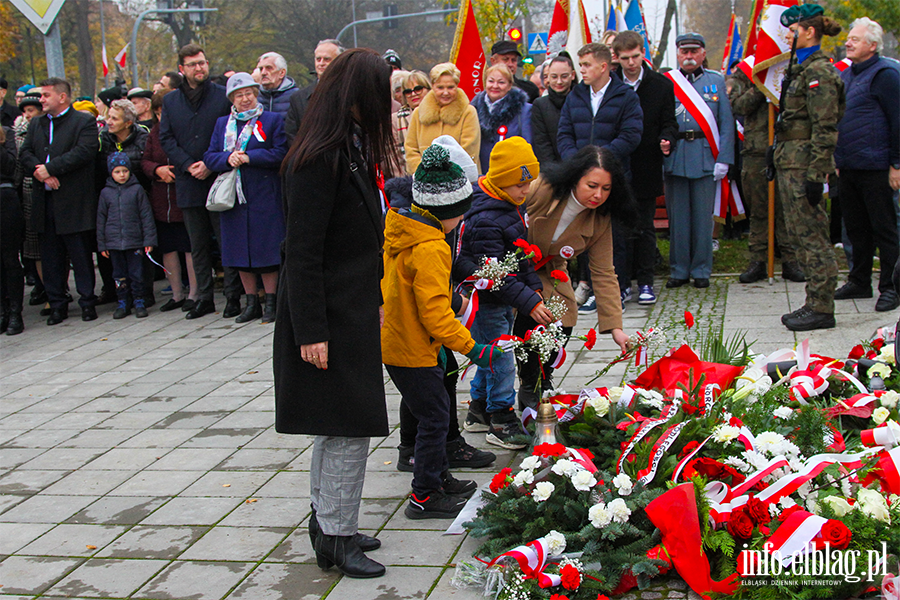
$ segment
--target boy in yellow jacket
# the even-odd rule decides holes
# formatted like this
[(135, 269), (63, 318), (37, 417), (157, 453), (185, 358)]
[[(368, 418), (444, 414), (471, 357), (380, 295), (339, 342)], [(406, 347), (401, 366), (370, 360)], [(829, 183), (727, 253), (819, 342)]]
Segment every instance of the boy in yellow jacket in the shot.
[(445, 240), (446, 233), (453, 230), (471, 204), (472, 188), (459, 166), (450, 161), (449, 151), (438, 145), (432, 145), (424, 152), (413, 183), (413, 201), (410, 210), (388, 211), (385, 228), (384, 276), (382, 283), (385, 317), (382, 333), (383, 361), (391, 378), (419, 423), (415, 444), (412, 495), (404, 513), (411, 519), (451, 518), (457, 515), (476, 488), (475, 482), (455, 480), (449, 473), (446, 452), (446, 440), (452, 402), (443, 384), (442, 345), (467, 356), (477, 365), (487, 367), (500, 352), (498, 348), (475, 343), (467, 329), (453, 317), (450, 285), (451, 251)]

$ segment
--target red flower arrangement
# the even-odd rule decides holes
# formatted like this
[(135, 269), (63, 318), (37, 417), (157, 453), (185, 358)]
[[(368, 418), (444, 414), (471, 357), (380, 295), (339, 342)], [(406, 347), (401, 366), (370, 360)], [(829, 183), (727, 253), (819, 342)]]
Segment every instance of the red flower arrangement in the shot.
[(852, 538), (852, 533), (846, 525), (840, 521), (833, 519), (829, 519), (823, 526), (820, 534), (822, 543), (828, 542), (832, 548), (841, 550), (847, 548)]
[(768, 524), (771, 520), (771, 516), (768, 509), (769, 504), (751, 495), (747, 503), (744, 508), (754, 523), (758, 525)]
[(726, 527), (727, 531), (732, 537), (744, 539), (749, 539), (754, 528), (754, 524), (751, 518), (743, 508), (741, 508), (732, 512)]
[(497, 474), (493, 478), (490, 484), (490, 491), (496, 494), (502, 489), (508, 486), (512, 480), (511, 476), (512, 470), (511, 468), (504, 468)]
[(580, 586), (581, 580), (581, 575), (577, 568), (570, 564), (566, 564), (562, 568), (560, 572), (562, 586), (567, 590), (574, 591)]
[(684, 313), (684, 317), (685, 323), (688, 329), (692, 328), (695, 324), (694, 317), (691, 312), (690, 312), (686, 310)]
[(596, 343), (597, 338), (597, 334), (595, 328), (591, 328), (584, 337), (585, 342), (584, 347), (588, 350), (592, 350)]
[(560, 282), (565, 282), (569, 281), (568, 275), (563, 271), (558, 269), (554, 269), (549, 273), (551, 278)]
[(555, 443), (556, 444), (543, 443), (534, 447), (533, 452), (533, 456), (561, 456), (566, 452), (566, 448), (563, 444)]

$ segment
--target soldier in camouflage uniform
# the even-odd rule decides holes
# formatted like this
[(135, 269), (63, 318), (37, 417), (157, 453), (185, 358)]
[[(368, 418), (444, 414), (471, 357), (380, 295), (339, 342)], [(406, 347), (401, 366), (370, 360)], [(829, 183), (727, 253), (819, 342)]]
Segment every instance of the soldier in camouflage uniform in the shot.
[[(742, 184), (744, 200), (750, 207), (749, 253), (749, 267), (739, 277), (740, 283), (751, 283), (767, 278), (768, 205), (768, 183), (765, 177), (765, 156), (768, 145), (768, 104), (765, 96), (740, 69), (735, 69), (729, 97), (734, 115), (743, 116), (744, 136), (742, 154)], [(781, 200), (776, 194), (775, 203), (775, 235), (781, 254), (783, 279), (799, 282), (805, 281), (804, 274), (796, 261), (794, 249), (786, 230)]]
[(785, 99), (778, 132), (774, 160), (777, 171), (777, 188), (782, 200), (787, 229), (797, 247), (797, 256), (807, 277), (805, 306), (782, 317), (782, 322), (789, 330), (802, 331), (835, 327), (834, 294), (837, 282), (837, 267), (829, 236), (829, 220), (822, 200), (823, 188), (828, 176), (835, 171), (833, 155), (837, 140), (837, 124), (844, 112), (844, 89), (838, 73), (820, 47), (821, 35), (836, 35), (842, 29), (833, 20), (822, 16), (823, 10), (819, 5), (807, 4), (792, 7), (784, 12), (780, 21), (796, 34), (796, 55), (791, 66), (791, 81), (783, 93)]

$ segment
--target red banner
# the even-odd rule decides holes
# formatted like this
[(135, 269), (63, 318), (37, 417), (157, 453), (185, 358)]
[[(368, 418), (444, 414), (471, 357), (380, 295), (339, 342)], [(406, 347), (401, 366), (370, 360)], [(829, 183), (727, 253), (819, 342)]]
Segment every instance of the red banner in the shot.
[(454, 63), (460, 71), (461, 75), (459, 87), (466, 93), (470, 100), (479, 92), (483, 90), (483, 72), (485, 65), (485, 54), (482, 44), (471, 0), (465, 0), (461, 3), (453, 47), (451, 51), (450, 62)]

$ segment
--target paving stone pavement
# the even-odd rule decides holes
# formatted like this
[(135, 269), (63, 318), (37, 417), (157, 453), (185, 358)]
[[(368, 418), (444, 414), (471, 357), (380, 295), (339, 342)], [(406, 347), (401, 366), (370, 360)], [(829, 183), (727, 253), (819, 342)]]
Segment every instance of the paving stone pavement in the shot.
[[(162, 313), (152, 308), (150, 318), (112, 320), (113, 305), (99, 307), (99, 320), (81, 323), (76, 309), (65, 323), (49, 328), (38, 315), (39, 307), (27, 307), (25, 334), (0, 340), (0, 600), (45, 598), (94, 599), (409, 599), (478, 598), (476, 593), (450, 586), (456, 561), (468, 560), (480, 542), (467, 536), (443, 536), (447, 521), (411, 522), (402, 513), (411, 475), (396, 471), (399, 395), (385, 376), (392, 434), (372, 441), (360, 526), (384, 542), (371, 556), (389, 566), (385, 578), (355, 581), (317, 568), (307, 535), (310, 437), (278, 435), (274, 430), (271, 325), (236, 324), (218, 314), (187, 322), (181, 312)], [(780, 325), (779, 317), (803, 303), (803, 284), (780, 282), (739, 285), (734, 277), (719, 277), (706, 289), (661, 290), (658, 304), (646, 308), (629, 302), (624, 317), (626, 332), (669, 324), (690, 309), (701, 327), (721, 327), (726, 336), (743, 329), (758, 351), (767, 352), (810, 338), (814, 352), (842, 356), (857, 340), (869, 337), (877, 327), (895, 323), (900, 312), (874, 313), (875, 299), (838, 302), (838, 329), (795, 336)], [(571, 341), (568, 362), (557, 375), (557, 387), (575, 392), (617, 354), (609, 336), (602, 336), (591, 353)], [(626, 595), (627, 600), (697, 597), (674, 578), (651, 589)], [(516, 461), (515, 452), (500, 451), (493, 468), (457, 474), (483, 484), (499, 469)], [(594, 385), (614, 385), (637, 374), (632, 365), (619, 364)], [(467, 384), (463, 382), (457, 399), (460, 417), (464, 419)], [(466, 434), (468, 442), (486, 449), (484, 434)], [(582, 316), (575, 334), (583, 334), (592, 324), (591, 316)]]

